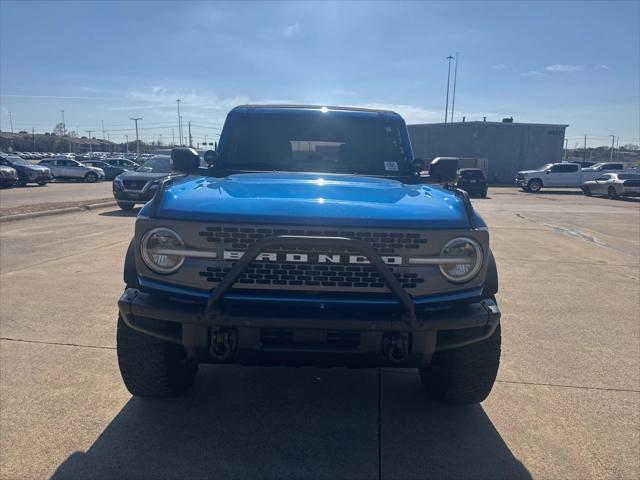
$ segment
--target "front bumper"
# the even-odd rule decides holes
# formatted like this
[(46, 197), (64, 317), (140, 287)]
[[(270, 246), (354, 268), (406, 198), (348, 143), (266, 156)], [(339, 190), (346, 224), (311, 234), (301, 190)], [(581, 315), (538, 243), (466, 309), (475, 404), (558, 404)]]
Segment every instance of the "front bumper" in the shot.
[(344, 314), (333, 312), (329, 315), (306, 315), (300, 312), (277, 312), (264, 309), (249, 311), (222, 308), (216, 316), (210, 316), (202, 303), (188, 302), (153, 295), (128, 287), (118, 301), (120, 315), (130, 328), (164, 340), (183, 345), (189, 353), (203, 361), (252, 364), (303, 364), (364, 367), (379, 366), (417, 366), (428, 362), (434, 352), (460, 347), (483, 340), (492, 335), (500, 320), (500, 310), (491, 299), (444, 309), (421, 311), (412, 322), (390, 317)]
[(139, 203), (145, 203), (152, 199), (156, 190), (150, 191), (119, 190), (114, 189), (113, 194), (116, 201), (128, 202)]

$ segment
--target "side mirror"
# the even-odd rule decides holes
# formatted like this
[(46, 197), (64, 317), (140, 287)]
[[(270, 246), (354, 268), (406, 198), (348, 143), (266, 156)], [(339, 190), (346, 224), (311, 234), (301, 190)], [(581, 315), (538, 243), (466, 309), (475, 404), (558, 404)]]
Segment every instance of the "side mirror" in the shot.
[(211, 167), (216, 165), (214, 164), (216, 164), (218, 160), (218, 156), (216, 151), (212, 150), (208, 150), (204, 155), (204, 160), (207, 165)]
[(173, 172), (188, 173), (197, 170), (200, 164), (200, 159), (199, 155), (195, 149), (183, 147), (172, 148), (171, 155), (171, 163)]
[(454, 183), (457, 178), (457, 172), (459, 168), (459, 162), (457, 158), (438, 157), (432, 161), (429, 167), (429, 177), (434, 181), (441, 184)]
[(412, 164), (416, 172), (420, 172), (424, 170), (425, 168), (425, 161), (422, 159), (418, 158), (414, 158)]

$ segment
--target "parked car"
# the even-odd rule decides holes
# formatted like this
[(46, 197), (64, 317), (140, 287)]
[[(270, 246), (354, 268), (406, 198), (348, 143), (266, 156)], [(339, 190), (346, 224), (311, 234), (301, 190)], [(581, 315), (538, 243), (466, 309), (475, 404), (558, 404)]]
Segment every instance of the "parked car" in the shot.
[(466, 191), (471, 196), (476, 195), (483, 198), (486, 198), (488, 189), (485, 175), (481, 169), (471, 168), (466, 168), (458, 170), (458, 179), (456, 185), (456, 187)]
[(623, 171), (623, 164), (619, 163), (600, 163), (588, 168), (582, 169), (578, 163), (568, 162), (561, 163), (551, 163), (543, 166), (536, 170), (521, 171), (517, 173), (516, 182), (523, 190), (534, 193), (538, 192), (544, 187), (581, 188), (584, 182), (596, 179), (601, 176), (603, 171)]
[(66, 157), (56, 157), (51, 159), (46, 159), (40, 162), (40, 165), (45, 165), (51, 169), (53, 176), (57, 179), (70, 179), (83, 180), (89, 183), (93, 183), (105, 178), (105, 173), (102, 169), (85, 165), (75, 160), (70, 159)]
[(113, 195), (120, 208), (124, 210), (130, 210), (134, 208), (135, 204), (145, 203), (151, 199), (155, 193), (161, 181), (170, 175), (172, 171), (170, 156), (160, 155), (150, 159), (133, 171), (128, 171), (121, 174), (116, 177), (113, 182)]
[(103, 170), (105, 174), (105, 180), (112, 180), (119, 175), (124, 172), (130, 170), (120, 166), (111, 165), (103, 161), (99, 160), (88, 160), (81, 162), (86, 166), (99, 168)]
[(18, 180), (17, 185), (24, 186), (30, 183), (35, 183), (40, 186), (44, 186), (53, 179), (51, 170), (45, 166), (37, 165), (30, 162), (16, 155), (0, 155), (0, 165), (11, 167), (15, 169), (18, 176)]
[(139, 167), (139, 164), (131, 160), (124, 158), (120, 158), (110, 157), (103, 160), (106, 163), (113, 166), (123, 167), (129, 170), (133, 170)]
[(601, 176), (595, 180), (584, 182), (582, 189), (585, 195), (589, 196), (594, 195), (604, 195), (611, 199), (615, 199), (624, 196), (640, 196), (640, 174), (636, 173), (629, 173), (623, 172), (621, 173), (608, 173)]
[(18, 181), (18, 175), (16, 170), (12, 167), (4, 165), (0, 165), (0, 188), (10, 188), (14, 186)]

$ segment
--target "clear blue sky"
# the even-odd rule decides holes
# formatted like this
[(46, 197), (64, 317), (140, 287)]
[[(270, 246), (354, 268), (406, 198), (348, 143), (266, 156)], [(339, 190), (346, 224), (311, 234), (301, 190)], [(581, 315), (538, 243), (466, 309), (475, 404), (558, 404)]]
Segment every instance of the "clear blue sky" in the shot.
[(620, 136), (620, 144), (639, 143), (640, 91), (640, 2), (475, 2), (447, 3), (425, 2), (288, 3), (122, 2), (0, 1), (0, 128), (9, 131), (9, 110), (16, 130), (51, 131), (65, 109), (67, 129), (100, 130), (102, 119), (112, 140), (121, 141), (135, 134), (129, 117), (141, 117), (142, 139), (171, 139), (171, 123), (177, 124), (176, 98), (181, 97), (183, 118), (192, 121), (197, 141), (215, 133), (231, 106), (247, 102), (280, 102), (377, 106), (398, 110), (409, 123), (443, 121), (448, 55), (460, 50), (455, 118), (498, 120), (513, 115), (516, 122), (569, 123), (570, 147), (588, 133), (590, 145), (607, 144), (609, 133)]

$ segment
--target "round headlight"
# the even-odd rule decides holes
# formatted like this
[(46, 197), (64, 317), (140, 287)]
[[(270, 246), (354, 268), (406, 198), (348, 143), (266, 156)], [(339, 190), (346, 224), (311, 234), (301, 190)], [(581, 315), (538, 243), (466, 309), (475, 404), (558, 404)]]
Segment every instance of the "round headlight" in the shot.
[(476, 241), (469, 238), (461, 237), (452, 240), (445, 245), (441, 252), (441, 257), (447, 257), (451, 258), (451, 263), (444, 263), (439, 266), (440, 271), (449, 281), (459, 283), (467, 282), (477, 275), (482, 266), (483, 260), (483, 256), (482, 249)]
[(152, 270), (158, 273), (165, 274), (169, 274), (178, 270), (184, 262), (185, 256), (176, 255), (174, 251), (183, 249), (184, 243), (180, 236), (172, 230), (164, 227), (153, 229), (145, 233), (141, 242), (141, 253), (144, 263)]

